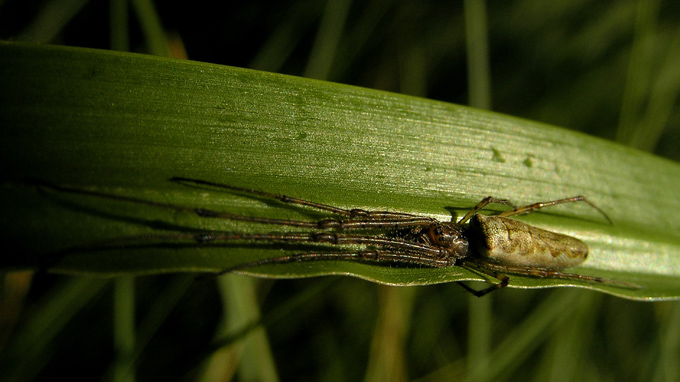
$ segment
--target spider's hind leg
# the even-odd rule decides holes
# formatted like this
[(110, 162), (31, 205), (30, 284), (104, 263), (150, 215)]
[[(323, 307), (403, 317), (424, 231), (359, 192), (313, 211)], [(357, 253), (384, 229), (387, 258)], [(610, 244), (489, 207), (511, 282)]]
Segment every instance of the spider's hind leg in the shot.
[(583, 202), (589, 205), (605, 217), (609, 224), (613, 224), (611, 219), (603, 210), (583, 196), (576, 196), (567, 198), (544, 202), (539, 202), (515, 208), (513, 210), (504, 212), (495, 216), (507, 217), (528, 214), (536, 210), (551, 206), (568, 203)]
[(469, 292), (477, 297), (481, 297), (489, 293), (499, 289), (505, 288), (509, 284), (510, 278), (506, 275), (502, 273), (489, 269), (469, 263), (461, 265), (461, 266), (467, 269), (476, 273), (481, 273), (493, 277), (501, 282), (494, 284), (487, 288), (480, 290), (476, 290), (470, 287), (464, 283), (459, 281), (455, 282)]
[(253, 189), (235, 186), (197, 179), (178, 177), (171, 177), (169, 181), (180, 184), (211, 187), (215, 188), (240, 192), (253, 195), (257, 195), (265, 198), (277, 200), (285, 204), (302, 206), (343, 216), (350, 219), (360, 221), (382, 220), (401, 221), (407, 223), (413, 221), (423, 224), (427, 223), (426, 219), (412, 214), (398, 212), (365, 210), (356, 208), (352, 209), (347, 209), (281, 194), (272, 193)]
[(509, 278), (507, 276), (500, 282), (502, 283), (494, 284), (487, 288), (480, 290), (476, 290), (470, 287), (462, 282), (455, 282), (460, 286), (470, 293), (477, 297), (481, 297), (493, 291), (506, 287), (508, 282), (509, 282)]

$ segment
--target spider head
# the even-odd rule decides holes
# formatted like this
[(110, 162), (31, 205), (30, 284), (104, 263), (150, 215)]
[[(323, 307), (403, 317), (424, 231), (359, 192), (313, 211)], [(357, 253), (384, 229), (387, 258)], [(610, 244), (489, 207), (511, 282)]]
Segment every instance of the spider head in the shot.
[(456, 224), (437, 223), (439, 224), (433, 224), (429, 227), (428, 236), (433, 245), (444, 249), (456, 258), (462, 258), (467, 257), (468, 247), (468, 239), (464, 236), (462, 227)]

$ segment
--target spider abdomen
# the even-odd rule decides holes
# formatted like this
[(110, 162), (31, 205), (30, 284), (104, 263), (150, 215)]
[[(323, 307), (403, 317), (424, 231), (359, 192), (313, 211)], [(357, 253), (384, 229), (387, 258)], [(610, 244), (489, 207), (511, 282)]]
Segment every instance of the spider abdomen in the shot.
[(470, 231), (476, 254), (482, 259), (497, 264), (512, 267), (523, 267), (540, 268), (550, 270), (558, 270), (575, 266), (580, 264), (586, 260), (588, 253), (588, 248), (586, 244), (576, 238), (537, 228), (513, 219), (495, 216), (475, 215), (470, 222)]

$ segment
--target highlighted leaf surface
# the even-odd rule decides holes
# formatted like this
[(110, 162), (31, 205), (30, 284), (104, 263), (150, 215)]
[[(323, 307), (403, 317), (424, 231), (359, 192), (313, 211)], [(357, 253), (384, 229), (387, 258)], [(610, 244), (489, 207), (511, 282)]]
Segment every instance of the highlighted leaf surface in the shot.
[[(217, 270), (265, 256), (274, 256), (301, 249), (247, 245), (199, 245), (187, 242), (161, 243), (156, 240), (112, 244), (106, 248), (77, 250), (97, 242), (134, 235), (193, 230), (219, 230), (243, 232), (270, 232), (279, 228), (248, 223), (223, 221), (138, 204), (59, 192), (23, 183), (28, 177), (62, 185), (234, 213), (277, 218), (315, 219), (322, 214), (240, 194), (178, 185), (166, 180), (174, 176), (190, 177), (289, 195), (347, 208), (381, 209), (428, 215), (447, 220), (465, 211), (489, 194), (522, 204), (584, 194), (613, 218), (613, 226), (586, 204), (561, 205), (519, 219), (532, 224), (583, 239), (591, 249), (590, 259), (575, 272), (642, 284), (645, 289), (633, 290), (584, 283), (512, 277), (510, 285), (535, 287), (576, 284), (631, 298), (678, 298), (680, 291), (680, 165), (603, 140), (559, 128), (466, 107), (356, 87), (209, 64), (106, 51), (11, 43), (0, 43), (0, 146), (3, 166), (2, 227), (9, 250), (2, 256), (4, 269), (49, 266), (58, 272), (108, 275)], [(446, 269), (410, 268), (341, 262), (313, 262), (257, 268), (253, 273), (276, 277), (302, 277), (331, 274), (348, 274), (387, 284), (414, 285), (480, 278), (458, 267)]]

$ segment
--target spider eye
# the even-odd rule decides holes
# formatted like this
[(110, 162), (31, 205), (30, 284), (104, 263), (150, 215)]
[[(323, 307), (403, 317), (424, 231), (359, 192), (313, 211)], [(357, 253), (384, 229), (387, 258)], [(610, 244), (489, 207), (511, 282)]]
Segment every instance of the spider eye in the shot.
[(445, 247), (451, 246), (454, 242), (460, 238), (460, 232), (448, 226), (438, 224), (431, 227), (429, 231), (429, 235), (434, 244)]
[(461, 258), (467, 256), (468, 246), (468, 242), (460, 226), (456, 225), (436, 224), (430, 227), (428, 231), (428, 235), (433, 245), (441, 248), (451, 255), (457, 258)]

